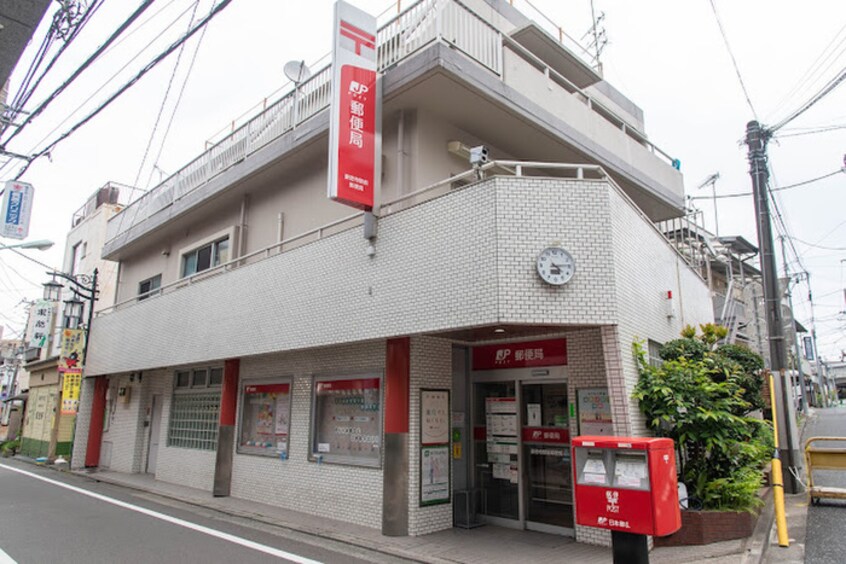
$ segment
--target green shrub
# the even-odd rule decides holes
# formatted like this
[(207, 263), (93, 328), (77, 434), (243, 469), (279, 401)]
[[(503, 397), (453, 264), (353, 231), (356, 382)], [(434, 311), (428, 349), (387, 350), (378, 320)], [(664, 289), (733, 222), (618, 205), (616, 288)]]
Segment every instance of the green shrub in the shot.
[(11, 441), (6, 441), (0, 444), (0, 453), (4, 456), (11, 456), (15, 455), (20, 448), (20, 439), (16, 439)]
[(746, 387), (751, 376), (741, 362), (731, 356), (742, 356), (732, 349), (725, 355), (714, 349), (715, 339), (721, 332), (716, 328), (699, 339), (687, 338), (673, 341), (663, 364), (657, 367), (649, 364), (642, 346), (636, 342), (635, 351), (639, 365), (640, 378), (634, 393), (649, 427), (656, 435), (673, 439), (678, 450), (680, 480), (687, 485), (690, 496), (701, 500), (704, 509), (727, 510), (753, 510), (759, 503), (757, 492), (761, 484), (762, 470), (772, 453), (770, 424), (745, 415), (755, 407), (747, 399), (748, 391)]

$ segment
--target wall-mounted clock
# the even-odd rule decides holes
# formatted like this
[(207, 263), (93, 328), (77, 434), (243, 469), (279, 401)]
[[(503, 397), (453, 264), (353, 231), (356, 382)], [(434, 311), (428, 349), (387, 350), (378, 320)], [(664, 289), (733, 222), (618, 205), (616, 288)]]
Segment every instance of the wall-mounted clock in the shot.
[(565, 284), (570, 281), (575, 273), (575, 262), (571, 254), (562, 247), (546, 247), (538, 256), (536, 262), (538, 275), (548, 284), (557, 286)]

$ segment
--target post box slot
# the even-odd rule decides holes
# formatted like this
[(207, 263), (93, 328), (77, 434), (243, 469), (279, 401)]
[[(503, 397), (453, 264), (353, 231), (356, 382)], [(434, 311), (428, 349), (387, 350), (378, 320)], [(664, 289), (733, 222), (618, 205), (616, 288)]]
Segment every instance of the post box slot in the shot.
[(613, 481), (612, 486), (620, 488), (643, 490), (649, 490), (649, 476), (646, 452), (634, 452), (628, 453), (618, 452), (614, 452), (615, 457)]
[(596, 485), (610, 485), (611, 471), (611, 464), (610, 453), (604, 449), (598, 449), (576, 448), (577, 480), (579, 484)]

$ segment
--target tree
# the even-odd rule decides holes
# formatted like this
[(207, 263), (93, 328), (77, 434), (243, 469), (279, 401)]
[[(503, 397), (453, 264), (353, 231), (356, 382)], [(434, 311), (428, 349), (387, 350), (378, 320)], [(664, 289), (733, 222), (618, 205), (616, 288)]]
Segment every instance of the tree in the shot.
[(754, 364), (754, 359), (734, 349), (723, 352), (717, 344), (721, 331), (715, 326), (703, 326), (702, 337), (691, 336), (688, 329), (684, 338), (668, 343), (661, 350), (662, 364), (656, 367), (649, 364), (642, 346), (636, 342), (635, 351), (639, 365), (640, 378), (634, 393), (649, 427), (656, 435), (673, 439), (678, 450), (680, 480), (687, 485), (690, 496), (700, 499), (704, 509), (750, 510), (759, 503), (757, 492), (761, 484), (762, 470), (771, 452), (769, 423), (746, 416), (755, 407), (746, 398), (748, 391), (744, 386), (750, 374), (746, 370)]

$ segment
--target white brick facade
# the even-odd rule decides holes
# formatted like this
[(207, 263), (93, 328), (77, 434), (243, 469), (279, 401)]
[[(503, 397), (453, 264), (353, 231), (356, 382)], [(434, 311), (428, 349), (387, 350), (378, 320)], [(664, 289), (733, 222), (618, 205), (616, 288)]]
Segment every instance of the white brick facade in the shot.
[[(436, 334), (475, 327), (503, 325), (537, 327), (536, 334), (565, 336), (569, 342), (568, 395), (573, 404), (580, 388), (608, 386), (616, 434), (642, 434), (645, 426), (631, 395), (638, 374), (630, 348), (634, 339), (675, 339), (684, 324), (711, 321), (710, 297), (705, 286), (617, 188), (605, 181), (507, 177), (492, 179), (381, 219), (374, 258), (366, 257), (359, 227), (102, 317), (95, 324), (91, 373), (113, 374), (111, 386), (133, 386), (132, 402), (117, 407), (103, 440), (111, 443), (110, 469), (128, 472), (145, 471), (148, 446), (146, 426), (152, 394), (162, 394), (163, 406), (156, 478), (212, 491), (216, 453), (166, 446), (174, 373), (173, 366), (222, 365), (222, 358), (240, 358), (240, 379), (252, 381), (290, 377), (293, 387), (288, 460), (234, 453), (231, 495), (376, 528), (382, 527), (383, 469), (309, 462), (313, 379), (315, 375), (384, 374), (386, 338), (411, 334), (408, 485), (409, 534), (417, 535), (452, 527), (452, 504), (420, 508), (419, 405), (420, 388), (452, 388), (452, 342)], [(576, 259), (576, 275), (570, 283), (557, 289), (540, 282), (535, 270), (536, 254), (549, 244), (565, 246)], [(576, 526), (577, 541), (609, 544), (607, 532)], [(86, 383), (79, 427), (86, 430), (90, 380)], [(666, 291), (674, 293), (675, 316), (667, 317)], [(129, 383), (130, 371), (142, 371), (143, 380)], [(572, 418), (570, 431), (577, 433), (577, 419)], [(84, 452), (78, 440), (75, 454)]]

